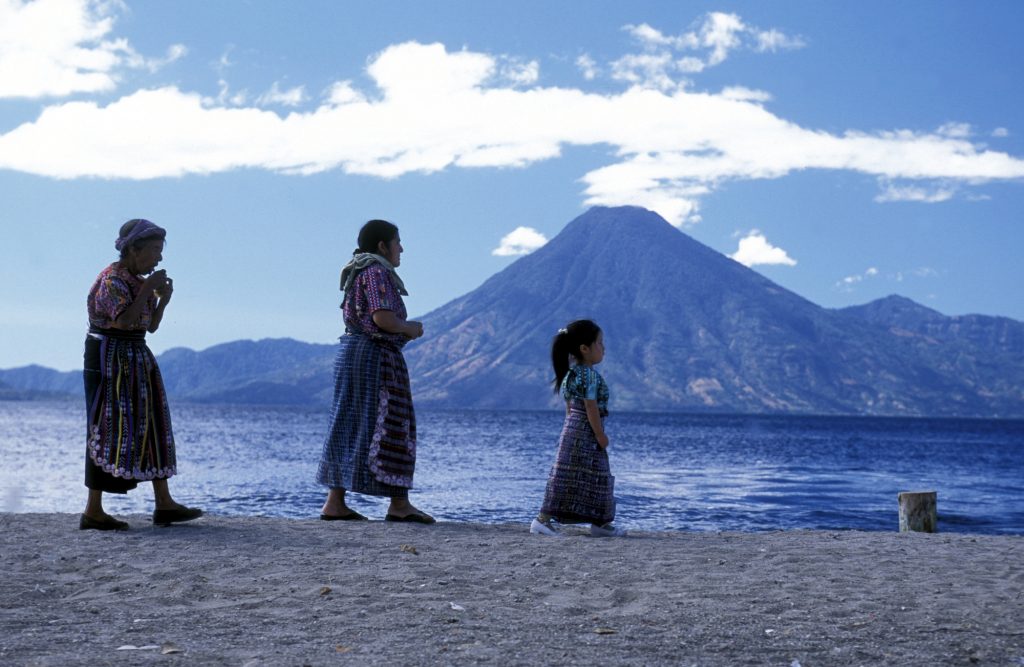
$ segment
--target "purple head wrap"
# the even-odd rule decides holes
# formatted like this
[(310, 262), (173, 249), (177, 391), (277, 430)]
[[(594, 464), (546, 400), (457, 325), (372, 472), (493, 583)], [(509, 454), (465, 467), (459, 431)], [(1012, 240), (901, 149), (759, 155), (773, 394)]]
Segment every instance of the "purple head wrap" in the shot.
[(120, 237), (115, 241), (115, 247), (118, 251), (122, 251), (126, 247), (137, 241), (152, 237), (164, 239), (166, 235), (165, 229), (145, 219), (137, 219), (135, 224), (126, 236)]

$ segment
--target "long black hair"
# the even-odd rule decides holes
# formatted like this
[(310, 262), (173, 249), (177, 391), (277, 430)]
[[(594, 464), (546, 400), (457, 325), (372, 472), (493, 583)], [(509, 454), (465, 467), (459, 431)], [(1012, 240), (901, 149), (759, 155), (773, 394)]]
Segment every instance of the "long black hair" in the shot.
[(580, 350), (581, 345), (592, 346), (601, 332), (600, 328), (593, 320), (581, 319), (572, 322), (558, 332), (552, 341), (551, 354), (552, 363), (555, 374), (554, 383), (554, 392), (558, 392), (562, 382), (570, 367), (569, 360), (570, 355), (578, 362), (582, 361)]
[(396, 238), (399, 230), (397, 226), (385, 220), (377, 219), (366, 222), (360, 230), (357, 241), (358, 247), (353, 254), (360, 253), (370, 253), (379, 254), (379, 243), (382, 242), (386, 245)]

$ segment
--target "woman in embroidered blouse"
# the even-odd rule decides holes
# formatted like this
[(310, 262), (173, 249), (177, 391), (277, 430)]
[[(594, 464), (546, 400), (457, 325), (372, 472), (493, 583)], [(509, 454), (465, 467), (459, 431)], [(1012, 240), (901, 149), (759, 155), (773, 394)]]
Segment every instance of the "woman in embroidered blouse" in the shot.
[(164, 270), (154, 271), (161, 259), (166, 231), (148, 220), (133, 219), (123, 225), (115, 245), (121, 257), (101, 272), (88, 293), (89, 333), (85, 342), (84, 379), (88, 421), (85, 483), (89, 490), (87, 505), (80, 519), (80, 529), (127, 530), (128, 524), (107, 514), (102, 507), (102, 493), (126, 493), (143, 480), (152, 480), (156, 507), (152, 519), (155, 524), (162, 525), (199, 518), (203, 511), (177, 504), (168, 490), (167, 479), (176, 473), (176, 456), (169, 412), (159, 366), (145, 342), (145, 334), (156, 332), (173, 293), (173, 283)]
[(321, 520), (366, 520), (365, 516), (348, 507), (345, 499), (346, 491), (391, 498), (385, 520), (431, 524), (435, 520), (409, 503), (408, 492), (412, 485), (416, 456), (416, 424), (407, 368), (401, 350), (407, 342), (423, 335), (421, 322), (407, 321), (407, 312), (401, 296), (408, 294), (394, 268), (399, 267), (403, 250), (397, 226), (382, 220), (370, 220), (360, 230), (357, 249), (341, 273), (342, 307), (346, 333), (341, 338), (335, 369), (335, 389), (330, 428), (324, 444), (316, 480), (330, 490), (320, 513)]

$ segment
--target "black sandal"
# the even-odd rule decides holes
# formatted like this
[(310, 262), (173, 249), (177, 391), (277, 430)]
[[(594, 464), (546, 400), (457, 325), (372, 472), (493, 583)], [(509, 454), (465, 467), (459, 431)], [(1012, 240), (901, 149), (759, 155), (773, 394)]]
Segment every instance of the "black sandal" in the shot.
[(385, 521), (392, 522), (408, 522), (424, 524), (433, 524), (437, 521), (433, 517), (419, 512), (415, 512), (401, 517), (388, 513), (385, 517)]
[(80, 518), (79, 529), (84, 530), (117, 531), (124, 531), (129, 529), (129, 523), (109, 517), (102, 520), (95, 519), (82, 514)]
[(343, 515), (330, 515), (321, 513), (319, 517), (321, 521), (368, 521), (367, 517), (355, 511), (350, 509), (348, 513)]

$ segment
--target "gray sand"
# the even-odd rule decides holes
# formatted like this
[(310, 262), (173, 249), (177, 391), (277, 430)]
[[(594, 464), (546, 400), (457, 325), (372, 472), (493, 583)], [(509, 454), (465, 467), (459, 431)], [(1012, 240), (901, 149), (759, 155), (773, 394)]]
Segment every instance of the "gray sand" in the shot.
[(433, 526), (212, 517), (170, 528), (154, 528), (143, 515), (128, 517), (134, 529), (120, 534), (77, 530), (77, 514), (0, 514), (4, 576), (0, 589), (0, 665), (437, 665), (441, 664), (686, 665), (1024, 665), (1024, 537), (842, 532), (699, 533), (641, 533), (622, 539), (594, 539), (577, 530), (560, 540), (528, 535), (526, 525), (440, 524)]

